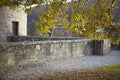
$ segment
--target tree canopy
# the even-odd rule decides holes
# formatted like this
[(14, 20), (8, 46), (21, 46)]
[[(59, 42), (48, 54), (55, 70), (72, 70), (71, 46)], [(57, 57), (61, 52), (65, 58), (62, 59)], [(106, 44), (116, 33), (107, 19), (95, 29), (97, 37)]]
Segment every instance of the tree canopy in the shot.
[[(82, 34), (87, 38), (96, 39), (94, 40), (110, 39), (111, 42), (116, 44), (120, 43), (120, 22), (118, 22), (115, 24), (113, 20), (114, 16), (114, 10), (118, 7), (117, 4), (116, 0), (72, 0), (72, 1), (68, 3), (67, 0), (8, 0), (1, 0), (0, 2), (0, 6), (8, 6), (12, 8), (13, 8), (22, 4), (23, 5), (25, 6), (25, 11), (30, 11), (32, 5), (37, 4), (36, 9), (38, 9), (40, 10), (39, 15), (39, 19), (38, 24), (37, 24), (40, 31), (40, 35), (48, 35), (49, 32), (50, 34), (50, 28), (53, 28), (59, 26), (64, 26), (68, 28), (66, 29), (70, 29), (69, 30), (77, 32), (78, 34)], [(41, 5), (45, 5), (45, 7), (44, 9), (39, 6)], [(27, 8), (28, 7), (30, 8)]]

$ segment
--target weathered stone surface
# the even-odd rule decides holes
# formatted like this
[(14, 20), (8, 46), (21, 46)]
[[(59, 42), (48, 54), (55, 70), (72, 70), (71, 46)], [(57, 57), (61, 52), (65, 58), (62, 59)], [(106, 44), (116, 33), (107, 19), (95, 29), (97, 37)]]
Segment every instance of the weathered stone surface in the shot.
[(23, 36), (27, 35), (27, 15), (24, 11), (23, 8), (24, 10), (24, 6), (20, 5), (22, 6), (19, 6), (16, 8), (14, 10), (9, 8), (10, 7), (7, 7), (3, 6), (5, 7), (0, 7), (0, 42), (6, 42), (6, 36), (12, 36), (13, 35), (12, 22), (16, 22), (17, 20), (18, 24), (19, 30), (18, 28), (19, 32), (18, 30), (18, 35), (25, 35)]
[[(91, 55), (93, 51), (93, 49), (92, 44), (88, 44), (88, 43), (92, 43), (92, 40), (61, 40), (57, 41), (47, 41), (31, 42), (17, 42), (5, 43), (1, 43), (0, 46), (0, 65), (4, 65), (2, 64), (9, 65), (21, 65), (26, 64), (37, 61), (37, 62), (42, 61), (53, 60), (67, 58), (77, 57), (84, 56), (87, 54), (87, 55)], [(85, 49), (90, 49), (88, 50)], [(90, 48), (87, 48), (88, 47)]]
[(111, 44), (109, 43), (109, 39), (105, 39), (107, 40), (104, 40), (103, 49), (103, 55), (107, 54), (111, 49)]
[[(93, 40), (80, 39), (78, 40), (59, 40), (47, 41), (25, 42), (14, 42), (4, 43), (0, 43), (0, 66), (22, 65), (26, 64), (30, 64), (36, 62), (42, 62), (46, 61), (59, 59), (70, 58), (84, 56), (89, 55), (93, 55), (93, 51), (95, 51), (94, 49), (95, 49), (93, 44)], [(106, 40), (101, 48), (98, 48), (103, 51), (100, 52), (96, 51), (97, 55), (98, 54), (101, 54), (102, 55), (107, 53), (110, 49), (110, 47)]]
[(108, 53), (111, 49), (111, 45), (109, 41), (109, 39), (104, 39), (106, 40), (101, 40), (99, 41), (95, 40), (93, 41), (94, 49), (94, 53), (92, 54), (99, 55), (104, 55)]
[(36, 41), (43, 41), (56, 40), (72, 40), (83, 39), (83, 37), (55, 37), (47, 36), (49, 37), (45, 36), (7, 36), (7, 41), (10, 42), (20, 42), (33, 41), (33, 42)]

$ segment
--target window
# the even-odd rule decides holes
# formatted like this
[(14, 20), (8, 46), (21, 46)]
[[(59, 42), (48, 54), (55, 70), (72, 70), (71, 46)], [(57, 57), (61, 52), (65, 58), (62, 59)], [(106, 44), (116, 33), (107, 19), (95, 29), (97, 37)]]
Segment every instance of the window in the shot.
[(12, 23), (12, 27), (13, 35), (19, 35), (19, 22), (13, 21)]

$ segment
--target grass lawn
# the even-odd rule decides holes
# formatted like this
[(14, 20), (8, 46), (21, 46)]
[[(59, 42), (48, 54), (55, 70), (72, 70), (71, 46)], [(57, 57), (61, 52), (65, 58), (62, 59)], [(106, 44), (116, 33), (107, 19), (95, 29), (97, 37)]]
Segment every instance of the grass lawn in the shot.
[(120, 80), (120, 64), (116, 64), (118, 65), (106, 66), (104, 67), (91, 69), (87, 70), (75, 71), (67, 73), (59, 74), (53, 75), (55, 76), (49, 76), (39, 79), (42, 80)]

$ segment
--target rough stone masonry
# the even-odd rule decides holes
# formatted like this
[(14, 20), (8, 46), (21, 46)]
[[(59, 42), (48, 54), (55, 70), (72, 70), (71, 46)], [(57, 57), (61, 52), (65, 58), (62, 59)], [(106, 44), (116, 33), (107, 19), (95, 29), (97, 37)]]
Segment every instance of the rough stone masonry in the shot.
[[(52, 60), (62, 59), (69, 58), (84, 56), (89, 55), (93, 55), (94, 49), (95, 49), (93, 43), (95, 41), (91, 40), (84, 39), (81, 39), (77, 40), (63, 40), (43, 41), (27, 42), (12, 42), (4, 43), (0, 43), (0, 65), (1, 67), (10, 66), (22, 65), (34, 63), (38, 62), (42, 62)], [(100, 52), (98, 50), (98, 54), (102, 55), (108, 53), (110, 50), (110, 45), (107, 40), (104, 40), (104, 44), (102, 45), (103, 46), (98, 48), (103, 51)]]

